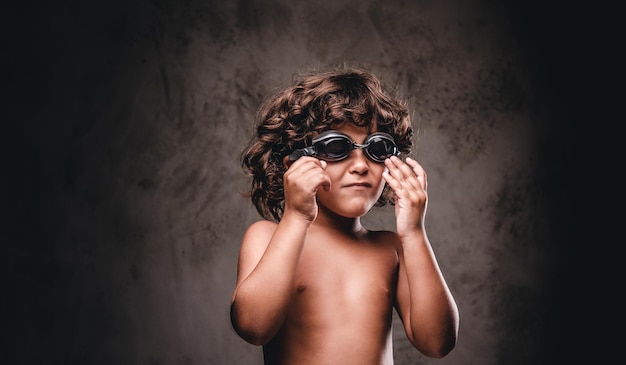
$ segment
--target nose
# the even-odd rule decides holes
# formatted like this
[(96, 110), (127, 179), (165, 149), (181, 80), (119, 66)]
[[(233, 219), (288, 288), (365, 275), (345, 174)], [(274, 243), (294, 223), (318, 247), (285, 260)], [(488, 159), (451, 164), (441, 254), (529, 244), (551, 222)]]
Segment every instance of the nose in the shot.
[(355, 148), (351, 153), (349, 157), (351, 165), (350, 166), (350, 172), (355, 173), (360, 175), (364, 175), (368, 172), (369, 168), (369, 163), (367, 157), (366, 157), (362, 148)]

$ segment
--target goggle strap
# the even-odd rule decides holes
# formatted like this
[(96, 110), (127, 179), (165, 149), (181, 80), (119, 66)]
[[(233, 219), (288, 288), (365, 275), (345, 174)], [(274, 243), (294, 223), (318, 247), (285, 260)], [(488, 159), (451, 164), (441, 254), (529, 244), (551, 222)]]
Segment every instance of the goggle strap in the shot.
[(317, 154), (314, 146), (311, 146), (300, 149), (297, 149), (294, 151), (289, 155), (289, 160), (291, 161), (295, 161), (301, 157), (306, 156), (314, 156)]

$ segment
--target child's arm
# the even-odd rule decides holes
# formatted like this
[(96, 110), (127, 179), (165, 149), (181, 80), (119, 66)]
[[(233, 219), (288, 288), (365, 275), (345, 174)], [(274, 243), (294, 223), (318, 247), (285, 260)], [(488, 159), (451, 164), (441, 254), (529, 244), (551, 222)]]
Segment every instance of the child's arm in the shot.
[(449, 353), (455, 346), (458, 334), (459, 319), (458, 308), (441, 272), (426, 233), (424, 223), (427, 206), (427, 182), (425, 170), (414, 160), (407, 158), (406, 164), (394, 156), (385, 163), (388, 170), (383, 176), (394, 192), (396, 199), (396, 207), (397, 233), (401, 244), (399, 248), (400, 269), (398, 281), (396, 306), (409, 340), (422, 353), (431, 357), (442, 357)]
[(242, 240), (238, 265), (237, 284), (232, 298), (231, 313), (231, 320), (234, 328), (241, 337), (252, 344), (261, 345), (266, 343), (275, 335), (282, 325), (288, 311), (293, 293), (294, 279), (299, 259), (308, 229), (317, 214), (317, 205), (315, 195), (319, 187), (330, 189), (330, 179), (324, 171), (326, 163), (307, 156), (295, 162), (284, 175), (285, 197), (285, 211), (279, 224), (267, 221), (259, 221), (249, 227)]

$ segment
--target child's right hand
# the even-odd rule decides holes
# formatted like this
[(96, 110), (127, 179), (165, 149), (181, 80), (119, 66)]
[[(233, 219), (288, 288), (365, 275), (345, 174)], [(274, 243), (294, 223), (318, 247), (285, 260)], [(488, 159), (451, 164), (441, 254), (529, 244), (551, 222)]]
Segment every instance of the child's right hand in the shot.
[(288, 168), (284, 175), (285, 215), (293, 213), (297, 214), (309, 222), (313, 222), (317, 216), (318, 208), (316, 197), (317, 192), (320, 187), (328, 191), (331, 187), (331, 179), (325, 171), (328, 162), (312, 157), (304, 156), (293, 162), (288, 161), (285, 157), (285, 164)]

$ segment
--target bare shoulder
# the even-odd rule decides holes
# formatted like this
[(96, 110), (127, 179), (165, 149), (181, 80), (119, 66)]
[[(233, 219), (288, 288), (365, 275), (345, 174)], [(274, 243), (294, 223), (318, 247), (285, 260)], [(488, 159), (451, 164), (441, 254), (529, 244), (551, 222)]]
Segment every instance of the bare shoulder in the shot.
[(277, 227), (277, 223), (271, 221), (265, 220), (260, 220), (252, 223), (246, 230), (243, 237), (242, 242), (242, 250), (258, 248), (263, 249), (266, 247), (275, 231)]
[(277, 223), (267, 220), (259, 220), (254, 222), (248, 227), (246, 231), (246, 235), (249, 234), (273, 234), (277, 227)]
[(238, 272), (238, 283), (249, 275), (260, 260), (266, 249), (277, 226), (277, 224), (273, 222), (265, 220), (261, 220), (253, 223), (246, 230), (242, 239), (239, 253)]

